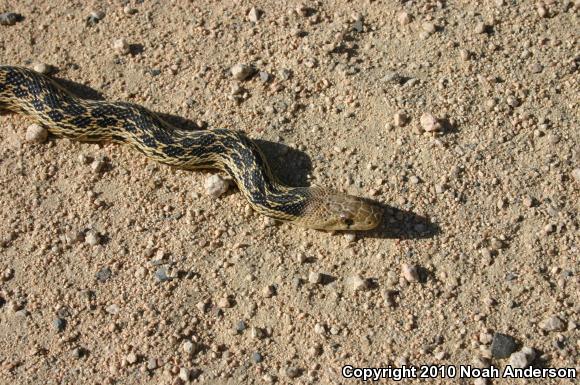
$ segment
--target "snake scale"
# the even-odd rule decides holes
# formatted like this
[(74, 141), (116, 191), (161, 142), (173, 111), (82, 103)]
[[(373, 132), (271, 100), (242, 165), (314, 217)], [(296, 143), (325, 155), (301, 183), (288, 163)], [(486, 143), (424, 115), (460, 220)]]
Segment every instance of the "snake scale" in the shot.
[(0, 66), (0, 110), (29, 115), (48, 129), (51, 134), (79, 141), (94, 142), (106, 141), (129, 145), (149, 158), (164, 164), (184, 169), (215, 168), (223, 171), (231, 176), (246, 199), (254, 210), (269, 217), (289, 222), (303, 227), (324, 230), (366, 230), (374, 228), (380, 223), (382, 214), (378, 207), (360, 198), (332, 191), (319, 186), (307, 187), (292, 187), (284, 185), (274, 177), (263, 154), (255, 143), (242, 132), (228, 129), (214, 129), (191, 131), (177, 128), (142, 106), (125, 102), (115, 102), (82, 99), (72, 94), (51, 78), (26, 68), (10, 66)]

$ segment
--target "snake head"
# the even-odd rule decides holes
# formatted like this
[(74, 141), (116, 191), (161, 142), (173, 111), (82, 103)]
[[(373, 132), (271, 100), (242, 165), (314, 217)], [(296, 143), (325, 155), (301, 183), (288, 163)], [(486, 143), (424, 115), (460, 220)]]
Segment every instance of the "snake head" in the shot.
[(336, 192), (329, 192), (319, 188), (314, 188), (311, 195), (312, 199), (305, 211), (304, 215), (301, 221), (302, 225), (309, 228), (324, 230), (369, 230), (375, 228), (381, 223), (382, 217), (382, 210), (377, 206), (363, 199), (357, 197)]

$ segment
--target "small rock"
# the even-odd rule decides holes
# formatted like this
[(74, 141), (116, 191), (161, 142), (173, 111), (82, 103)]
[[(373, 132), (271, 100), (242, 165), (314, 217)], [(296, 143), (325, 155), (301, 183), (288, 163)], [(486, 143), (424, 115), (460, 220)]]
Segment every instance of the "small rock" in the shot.
[(129, 5), (127, 5), (123, 8), (123, 12), (127, 15), (132, 15), (137, 13), (139, 11), (135, 8), (133, 8)]
[(403, 11), (404, 12), (400, 12), (397, 16), (397, 19), (400, 25), (406, 25), (410, 23), (412, 19), (410, 15), (407, 12)]
[(27, 128), (26, 135), (26, 140), (29, 142), (39, 143), (43, 143), (47, 141), (48, 135), (48, 130), (40, 125), (36, 124), (32, 124)]
[(359, 275), (355, 275), (350, 277), (349, 276), (348, 282), (351, 289), (355, 291), (366, 290), (368, 287), (368, 282)]
[(528, 366), (534, 358), (535, 354), (531, 349), (532, 354), (530, 355), (526, 354), (523, 349), (510, 355), (509, 364), (510, 365), (514, 368), (524, 368)]
[(91, 246), (95, 246), (99, 244), (100, 242), (100, 237), (98, 233), (92, 230), (91, 230), (87, 232), (85, 236), (85, 243), (89, 244)]
[(551, 224), (547, 224), (543, 229), (544, 234), (550, 234), (556, 231), (556, 227), (555, 225), (550, 223)]
[(561, 331), (565, 330), (565, 322), (562, 321), (559, 317), (554, 315), (548, 318), (541, 322), (540, 327), (544, 330), (549, 332), (554, 331)]
[(157, 362), (158, 361), (154, 358), (149, 358), (147, 362), (147, 369), (150, 370), (154, 370), (158, 367)]
[(190, 370), (184, 367), (181, 367), (179, 371), (178, 377), (184, 382), (189, 382), (191, 374)]
[(65, 320), (61, 318), (55, 318), (52, 323), (54, 328), (57, 332), (61, 332), (65, 329), (66, 325), (66, 320)]
[(440, 130), (441, 126), (441, 125), (436, 117), (429, 113), (423, 113), (420, 119), (420, 122), (421, 126), (425, 131), (430, 132)]
[(352, 232), (347, 232), (343, 234), (344, 239), (348, 242), (351, 243), (355, 241), (356, 239), (356, 234)]
[(534, 201), (532, 200), (534, 199), (528, 196), (525, 196), (522, 200), (523, 205), (529, 208), (533, 206)]
[(234, 79), (241, 81), (246, 80), (252, 73), (253, 72), (251, 67), (244, 64), (236, 64), (231, 68), (231, 72)]
[(112, 315), (114, 315), (118, 314), (120, 310), (118, 305), (114, 304), (108, 305), (105, 309), (106, 312)]
[(137, 355), (133, 352), (130, 352), (126, 357), (126, 359), (127, 363), (132, 364), (136, 363), (138, 359)]
[(261, 354), (259, 352), (256, 352), (252, 353), (252, 360), (256, 363), (262, 362), (263, 358)]
[(548, 13), (547, 9), (543, 6), (538, 6), (537, 11), (538, 15), (543, 18), (548, 17)]
[(204, 185), (205, 190), (207, 195), (211, 196), (212, 198), (216, 198), (222, 195), (228, 190), (229, 186), (229, 181), (225, 179), (219, 174), (215, 174), (206, 178)]
[(487, 26), (482, 22), (478, 22), (475, 27), (474, 30), (474, 32), (478, 34), (482, 34), (486, 32), (487, 30)]
[(112, 273), (110, 268), (106, 267), (104, 267), (96, 273), (96, 277), (97, 281), (102, 282), (102, 283), (107, 281), (111, 277)]
[(262, 294), (265, 298), (269, 298), (275, 295), (276, 291), (274, 286), (273, 285), (269, 285), (263, 288), (265, 289), (262, 290)]
[(24, 20), (23, 19), (22, 15), (15, 13), (11, 12), (8, 12), (0, 14), (0, 25), (9, 26), (13, 25), (22, 20)]
[(164, 282), (172, 280), (170, 279), (172, 278), (168, 275), (167, 270), (165, 267), (161, 267), (156, 270), (154, 275), (156, 280), (159, 282)]
[(227, 296), (220, 298), (217, 302), (217, 307), (221, 309), (228, 308), (232, 307), (233, 304), (231, 299), (229, 299), (231, 298)]
[(246, 325), (244, 321), (243, 320), (239, 320), (241, 321), (238, 321), (235, 327), (235, 329), (236, 331), (241, 333), (242, 332), (246, 329)]
[(404, 112), (400, 111), (394, 114), (394, 118), (393, 116), (395, 126), (402, 127), (408, 122), (408, 117)]
[(469, 51), (465, 50), (466, 49), (462, 49), (459, 51), (460, 57), (463, 61), (468, 61), (470, 59), (470, 55)]
[(322, 280), (322, 274), (318, 272), (310, 272), (308, 277), (308, 281), (311, 283), (316, 284), (320, 283)]
[(87, 24), (93, 25), (96, 24), (106, 16), (105, 12), (98, 10), (100, 11), (92, 11), (87, 18)]
[(256, 327), (252, 327), (250, 330), (250, 334), (252, 338), (261, 339), (264, 337), (264, 331), (260, 328)]
[(194, 354), (197, 350), (197, 348), (198, 348), (196, 343), (192, 341), (187, 340), (183, 342), (182, 347), (183, 351), (188, 354), (190, 355)]
[(406, 281), (410, 283), (419, 281), (419, 276), (417, 266), (404, 263), (401, 267), (401, 273), (403, 277)]
[(436, 30), (436, 28), (434, 24), (430, 22), (426, 22), (422, 24), (422, 27), (424, 31), (430, 33), (434, 33)]
[(505, 358), (510, 356), (515, 350), (516, 346), (516, 342), (511, 336), (500, 333), (494, 333), (491, 346), (491, 353), (493, 357), (498, 358)]
[(92, 169), (94, 173), (99, 173), (104, 169), (105, 165), (105, 163), (103, 159), (95, 159), (91, 164), (91, 169)]
[(265, 83), (269, 81), (270, 79), (270, 74), (264, 71), (260, 71), (259, 73), (259, 77), (261, 81)]
[(252, 7), (248, 14), (248, 20), (254, 23), (257, 23), (260, 17), (261, 12), (259, 11), (254, 7)]
[(116, 39), (113, 43), (113, 48), (118, 52), (123, 55), (129, 54), (130, 50), (130, 46), (128, 42), (123, 38), (119, 38), (121, 39)]
[(43, 74), (48, 74), (52, 72), (53, 71), (53, 67), (52, 66), (45, 63), (36, 63), (35, 65), (34, 63), (33, 70), (36, 72)]

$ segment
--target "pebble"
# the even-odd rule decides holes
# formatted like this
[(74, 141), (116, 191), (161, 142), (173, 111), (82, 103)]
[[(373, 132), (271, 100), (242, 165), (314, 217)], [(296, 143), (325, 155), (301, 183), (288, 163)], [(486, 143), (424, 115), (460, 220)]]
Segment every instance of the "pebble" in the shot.
[(269, 81), (270, 79), (270, 74), (264, 71), (260, 71), (259, 73), (259, 77), (261, 81), (265, 83)]
[(191, 373), (190, 370), (184, 367), (181, 367), (178, 375), (179, 379), (183, 381), (184, 382), (189, 382)]
[(119, 38), (121, 39), (116, 39), (113, 43), (113, 48), (118, 52), (123, 55), (129, 54), (130, 50), (130, 46), (127, 41), (123, 38)]
[(149, 358), (147, 362), (147, 369), (149, 370), (153, 370), (157, 368), (157, 360), (154, 358)]
[(25, 137), (27, 142), (39, 143), (43, 143), (47, 141), (48, 135), (48, 130), (40, 125), (36, 124), (32, 124), (28, 126)]
[(259, 352), (256, 352), (252, 353), (252, 360), (256, 363), (262, 362), (263, 358), (261, 354)]
[(459, 51), (460, 57), (463, 61), (468, 61), (470, 58), (470, 54), (468, 50), (462, 49)]
[(403, 127), (408, 121), (408, 117), (404, 112), (400, 111), (394, 114), (394, 118), (393, 116), (395, 126), (399, 127)]
[(96, 273), (96, 277), (97, 281), (101, 282), (101, 283), (105, 282), (110, 279), (110, 278), (112, 274), (111, 269), (107, 267), (104, 267)]
[(565, 322), (557, 316), (554, 315), (544, 320), (540, 323), (540, 328), (544, 330), (549, 332), (554, 331), (561, 331), (565, 330)]
[(254, 22), (252, 23), (257, 23), (260, 17), (260, 11), (259, 11), (254, 7), (252, 7), (247, 16), (249, 21)]
[(250, 330), (250, 334), (252, 338), (261, 339), (264, 337), (264, 331), (260, 328), (256, 327), (252, 327)]
[(528, 196), (526, 196), (522, 199), (522, 204), (523, 202), (524, 206), (529, 208), (533, 206), (534, 201), (532, 200), (534, 199)]
[(8, 12), (0, 14), (0, 25), (9, 26), (10, 26), (15, 24), (23, 19), (22, 15), (15, 13), (11, 12)]
[(505, 358), (510, 356), (514, 352), (516, 347), (516, 343), (514, 339), (510, 336), (505, 334), (499, 333), (494, 333), (491, 346), (491, 353), (493, 357), (498, 358)]
[(400, 25), (406, 25), (410, 23), (412, 19), (408, 12), (402, 11), (404, 12), (400, 12), (397, 16), (397, 19)]
[(514, 368), (525, 368), (534, 360), (536, 355), (534, 350), (529, 347), (524, 347), (519, 351), (514, 353), (510, 355), (509, 364)]
[(127, 362), (127, 363), (132, 364), (136, 363), (138, 358), (136, 354), (134, 352), (130, 352), (125, 358)]
[(543, 6), (538, 6), (537, 11), (538, 15), (543, 18), (547, 17), (548, 16), (548, 12), (547, 9)]
[(235, 330), (238, 332), (242, 332), (246, 329), (246, 325), (244, 321), (243, 320), (239, 320), (241, 321), (238, 321), (235, 327)]
[(228, 190), (230, 182), (217, 173), (206, 178), (204, 185), (205, 190), (207, 195), (211, 196), (212, 198), (216, 198), (222, 195)]
[(318, 272), (310, 272), (308, 277), (308, 281), (311, 283), (316, 284), (320, 283), (322, 280), (322, 274)]
[(487, 26), (482, 22), (478, 22), (475, 27), (474, 30), (474, 32), (478, 34), (482, 34), (486, 32), (487, 28)]
[(417, 268), (417, 266), (404, 263), (401, 267), (401, 274), (406, 281), (410, 283), (419, 281), (419, 276)]
[(266, 298), (270, 298), (275, 295), (276, 291), (275, 287), (272, 285), (268, 285), (262, 289), (262, 295)]
[(10, 268), (7, 268), (3, 271), (1, 279), (5, 282), (10, 280), (13, 278), (14, 274), (14, 269)]
[(251, 67), (244, 64), (236, 64), (231, 68), (231, 72), (234, 79), (241, 81), (246, 80), (252, 73), (252, 69)]
[(65, 329), (66, 325), (66, 320), (65, 320), (61, 318), (55, 318), (52, 323), (54, 328), (57, 332), (61, 332)]
[(126, 5), (123, 10), (123, 12), (127, 15), (132, 15), (137, 13), (139, 11), (135, 8), (133, 8), (129, 5)]
[(571, 173), (573, 178), (577, 181), (576, 182), (580, 183), (580, 168), (575, 168)]
[(420, 122), (421, 126), (425, 131), (430, 132), (436, 131), (440, 129), (441, 125), (436, 117), (429, 113), (423, 113), (420, 119)]
[(92, 25), (96, 24), (106, 16), (105, 12), (101, 11), (92, 11), (87, 18), (87, 23)]
[(156, 280), (159, 282), (164, 282), (169, 281), (171, 280), (171, 276), (170, 278), (167, 273), (167, 269), (165, 267), (161, 267), (157, 269), (154, 275)]
[(422, 27), (424, 31), (429, 33), (433, 33), (436, 31), (436, 27), (433, 23), (429, 22), (426, 22), (422, 24)]
[(34, 63), (33, 70), (36, 72), (43, 74), (48, 74), (52, 72), (53, 71), (53, 67), (52, 66), (45, 63), (36, 63), (35, 65)]
[(479, 377), (481, 378), (476, 378), (473, 383), (475, 385), (488, 385), (489, 383), (488, 379), (483, 377)]
[(348, 278), (348, 282), (350, 287), (355, 291), (366, 290), (368, 287), (368, 282), (359, 275), (355, 275)]
[(85, 236), (85, 243), (89, 244), (90, 246), (94, 246), (98, 245), (100, 241), (100, 237), (98, 233), (92, 230), (91, 230), (87, 232)]
[(91, 168), (94, 173), (99, 173), (104, 169), (105, 163), (103, 159), (95, 159), (91, 164)]
[(356, 239), (356, 234), (352, 232), (346, 232), (348, 233), (344, 233), (343, 236), (346, 241), (350, 243), (354, 242)]
[(197, 350), (197, 345), (196, 343), (192, 341), (187, 340), (183, 342), (182, 347), (183, 351), (188, 354), (190, 355), (194, 354)]
[(221, 309), (228, 308), (232, 307), (233, 304), (231, 300), (228, 296), (220, 298), (217, 302), (217, 306)]

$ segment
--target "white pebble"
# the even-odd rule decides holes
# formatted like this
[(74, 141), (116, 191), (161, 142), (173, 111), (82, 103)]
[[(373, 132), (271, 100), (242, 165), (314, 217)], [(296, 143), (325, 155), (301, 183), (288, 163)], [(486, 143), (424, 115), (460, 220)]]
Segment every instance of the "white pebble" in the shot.
[(410, 23), (411, 21), (411, 17), (408, 13), (403, 11), (398, 14), (397, 19), (400, 25), (406, 25)]
[(26, 140), (29, 142), (40, 143), (45, 143), (48, 137), (48, 133), (47, 129), (37, 124), (32, 124), (27, 128), (26, 135)]
[(248, 14), (248, 20), (254, 23), (257, 23), (259, 19), (260, 15), (260, 12), (254, 7), (252, 7)]
[(543, 330), (548, 331), (563, 331), (565, 328), (565, 323), (557, 316), (552, 316), (548, 318), (541, 322), (540, 326)]
[(130, 47), (128, 43), (125, 39), (121, 38), (120, 39), (116, 39), (113, 44), (113, 48), (120, 53), (124, 55), (129, 53), (130, 51)]
[(184, 367), (181, 367), (179, 371), (179, 373), (178, 377), (184, 382), (189, 382), (190, 378), (190, 370)]
[(416, 267), (417, 266), (404, 263), (401, 267), (401, 273), (404, 279), (409, 282), (418, 282), (419, 280), (419, 275)]
[(211, 196), (212, 198), (216, 198), (222, 195), (228, 190), (229, 186), (229, 182), (217, 173), (206, 178), (204, 185), (205, 190), (207, 195)]
[(322, 275), (318, 272), (310, 272), (308, 277), (308, 281), (311, 283), (315, 284), (320, 283), (322, 279)]
[(236, 64), (231, 68), (231, 72), (234, 79), (241, 81), (245, 80), (249, 77), (252, 72), (252, 68), (244, 64)]
[(33, 66), (33, 70), (36, 72), (43, 74), (47, 74), (51, 72), (53, 67), (44, 63), (37, 63)]
[(420, 119), (420, 123), (423, 129), (428, 132), (438, 131), (441, 127), (441, 125), (436, 117), (429, 113), (423, 113)]
[(349, 233), (344, 233), (343, 237), (344, 237), (347, 242), (354, 242), (356, 239), (356, 234), (351, 232), (347, 232)]
[(132, 352), (126, 356), (126, 359), (127, 363), (132, 364), (136, 363), (138, 358), (136, 354)]
[(99, 244), (100, 240), (100, 237), (98, 233), (94, 231), (90, 230), (85, 236), (85, 242), (91, 246), (95, 246)]
[(349, 276), (348, 282), (351, 288), (355, 291), (364, 290), (368, 288), (368, 282), (359, 275), (355, 275), (350, 277)]
[(105, 162), (101, 159), (95, 159), (91, 164), (91, 170), (92, 168), (93, 172), (98, 173), (102, 171), (105, 165)]
[(196, 352), (197, 348), (197, 344), (194, 342), (187, 340), (183, 342), (182, 347), (184, 352), (188, 354), (193, 354)]

